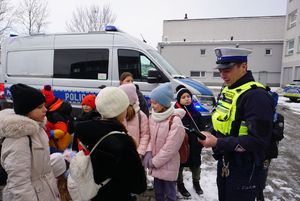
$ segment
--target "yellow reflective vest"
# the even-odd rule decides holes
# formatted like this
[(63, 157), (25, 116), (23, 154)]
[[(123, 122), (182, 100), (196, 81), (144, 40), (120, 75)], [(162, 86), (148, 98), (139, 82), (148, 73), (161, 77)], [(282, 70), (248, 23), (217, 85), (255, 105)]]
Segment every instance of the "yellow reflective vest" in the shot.
[[(231, 134), (232, 124), (235, 120), (236, 116), (237, 102), (238, 99), (243, 93), (252, 88), (255, 87), (265, 88), (265, 86), (258, 82), (252, 81), (233, 89), (229, 89), (227, 86), (222, 90), (221, 95), (216, 108), (212, 115), (212, 121), (214, 130), (221, 134), (225, 136), (229, 136)], [(241, 123), (238, 136), (248, 135), (248, 129), (246, 125), (245, 121), (241, 121)]]

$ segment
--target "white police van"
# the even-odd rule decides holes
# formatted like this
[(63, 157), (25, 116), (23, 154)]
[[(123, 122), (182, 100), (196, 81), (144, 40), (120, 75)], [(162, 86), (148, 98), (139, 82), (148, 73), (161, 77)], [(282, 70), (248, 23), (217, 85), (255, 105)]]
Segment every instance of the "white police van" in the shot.
[(106, 30), (101, 32), (60, 34), (39, 35), (23, 37), (18, 36), (9, 38), (2, 44), (1, 67), (3, 72), (0, 76), (0, 99), (5, 102), (10, 100), (10, 95), (9, 88), (12, 84), (19, 83), (23, 83), (37, 88), (42, 89), (44, 85), (51, 85), (56, 96), (72, 103), (73, 106), (79, 106), (83, 98), (86, 94), (93, 93), (97, 94), (102, 87), (107, 86), (119, 86), (119, 76), (126, 71), (131, 72), (134, 76), (134, 80), (147, 99), (150, 92), (161, 83), (167, 82), (171, 82), (174, 90), (180, 84), (185, 85), (195, 96), (198, 110), (202, 112), (208, 112), (215, 100), (213, 94), (206, 86), (199, 82), (182, 76), (153, 48), (141, 41), (125, 33), (118, 31), (114, 26), (108, 26)]

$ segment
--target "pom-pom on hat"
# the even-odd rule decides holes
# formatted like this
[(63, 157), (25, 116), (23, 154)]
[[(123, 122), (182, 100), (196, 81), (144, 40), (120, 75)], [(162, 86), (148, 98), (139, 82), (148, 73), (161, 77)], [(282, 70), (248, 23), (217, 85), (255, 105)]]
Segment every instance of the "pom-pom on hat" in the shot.
[(178, 85), (180, 86), (176, 87), (177, 94), (176, 95), (176, 99), (178, 103), (180, 103), (180, 99), (181, 97), (184, 93), (188, 93), (191, 97), (192, 99), (192, 93), (184, 86), (182, 85)]
[(24, 84), (15, 84), (10, 87), (10, 91), (12, 96), (13, 102), (13, 107), (16, 114), (25, 115), (29, 113), (31, 111), (36, 108), (40, 105), (45, 102), (45, 98), (44, 96), (39, 90)]
[(136, 86), (134, 84), (130, 83), (126, 84), (124, 84), (119, 86), (119, 88), (121, 88), (127, 95), (129, 100), (129, 104), (132, 105), (138, 101), (138, 97), (136, 91)]
[(173, 93), (172, 87), (170, 83), (164, 83), (152, 90), (152, 92), (150, 94), (150, 98), (154, 100), (164, 107), (169, 108), (171, 106), (171, 102), (174, 96)]
[(126, 110), (129, 105), (129, 100), (125, 92), (121, 89), (117, 87), (107, 87), (103, 89), (102, 89), (97, 96), (95, 102), (97, 111), (101, 114), (103, 118), (112, 118), (116, 117), (120, 114)]
[(66, 165), (63, 154), (59, 153), (54, 153), (50, 155), (50, 164), (55, 177), (57, 178), (58, 177), (63, 174), (66, 170)]
[(56, 97), (54, 95), (52, 89), (50, 85), (45, 85), (43, 89), (41, 91), (44, 95), (46, 100), (46, 104), (47, 106), (54, 102)]
[(89, 94), (85, 96), (82, 101), (82, 105), (87, 105), (93, 108), (93, 109), (97, 109), (96, 108), (95, 102), (96, 96), (92, 94)]

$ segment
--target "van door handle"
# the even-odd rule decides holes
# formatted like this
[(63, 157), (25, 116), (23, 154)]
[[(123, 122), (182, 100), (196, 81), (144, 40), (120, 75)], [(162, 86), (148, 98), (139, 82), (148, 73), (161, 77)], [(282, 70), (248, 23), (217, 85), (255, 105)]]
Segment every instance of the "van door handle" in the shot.
[(103, 89), (107, 86), (106, 85), (102, 85), (97, 87), (100, 89)]

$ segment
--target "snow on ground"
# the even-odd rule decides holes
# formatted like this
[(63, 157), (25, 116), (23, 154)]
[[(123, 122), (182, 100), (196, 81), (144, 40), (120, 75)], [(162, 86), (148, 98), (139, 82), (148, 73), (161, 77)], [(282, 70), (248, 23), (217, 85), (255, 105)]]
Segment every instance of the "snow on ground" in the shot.
[(283, 106), (283, 107), (292, 111), (292, 112), (300, 115), (300, 104), (299, 100), (298, 102), (292, 102), (287, 98), (285, 97), (281, 97), (280, 95), (278, 104)]
[[(197, 201), (201, 200), (206, 201), (217, 201), (218, 199), (216, 179), (216, 174), (217, 161), (214, 161), (216, 160), (212, 158), (212, 153), (211, 149), (205, 149), (205, 147), (202, 151), (202, 155), (201, 174), (200, 183), (202, 188), (204, 192), (204, 194), (199, 196), (199, 195), (194, 191), (192, 181), (192, 176), (191, 172), (187, 169), (183, 171), (185, 187), (187, 188), (187, 189), (191, 194), (191, 199), (187, 199), (190, 201)], [(177, 196), (180, 200), (184, 200), (180, 193), (178, 193)]]

